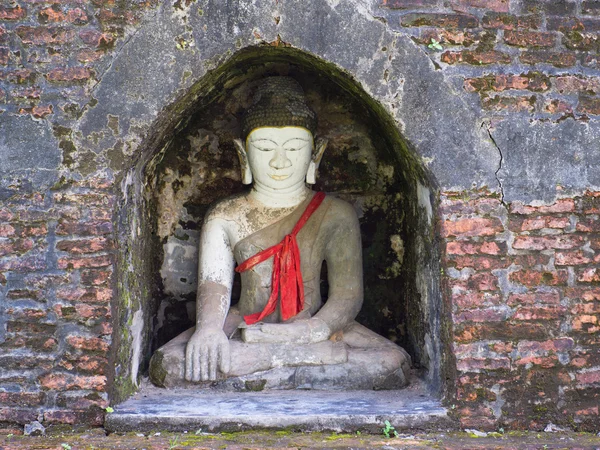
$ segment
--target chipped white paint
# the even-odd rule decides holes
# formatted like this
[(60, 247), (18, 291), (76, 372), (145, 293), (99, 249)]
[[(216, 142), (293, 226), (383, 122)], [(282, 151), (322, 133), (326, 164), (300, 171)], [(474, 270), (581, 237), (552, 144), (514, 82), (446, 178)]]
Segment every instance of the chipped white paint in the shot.
[(417, 183), (417, 197), (419, 206), (423, 207), (426, 211), (427, 223), (429, 226), (432, 223), (433, 211), (430, 198), (431, 194), (429, 188), (425, 187), (421, 183)]

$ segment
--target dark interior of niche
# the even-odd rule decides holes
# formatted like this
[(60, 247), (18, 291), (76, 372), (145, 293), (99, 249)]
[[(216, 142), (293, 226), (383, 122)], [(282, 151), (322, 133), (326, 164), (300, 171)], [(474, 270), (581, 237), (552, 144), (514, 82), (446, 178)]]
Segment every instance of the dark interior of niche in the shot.
[[(405, 146), (365, 99), (367, 95), (347, 81), (332, 76), (332, 72), (286, 55), (266, 52), (258, 57), (241, 59), (238, 64), (231, 64), (205, 96), (200, 96), (193, 111), (189, 113), (186, 125), (171, 137), (171, 141), (149, 166), (149, 209), (155, 212), (153, 252), (152, 259), (155, 266), (153, 351), (193, 325), (195, 290), (175, 295), (167, 290), (161, 270), (165, 258), (164, 245), (170, 242), (188, 242), (199, 233), (204, 215), (212, 203), (249, 188), (241, 185), (237, 157), (232, 140), (240, 136), (240, 117), (248, 106), (257, 83), (264, 77), (283, 75), (293, 77), (302, 85), (310, 105), (316, 111), (319, 121), (317, 135), (330, 141), (321, 165), (315, 190), (337, 196), (352, 203), (359, 213), (363, 243), (365, 299), (358, 321), (407, 349), (418, 367), (427, 326), (416, 283), (417, 252), (414, 237), (419, 231), (416, 182), (422, 176), (413, 170), (414, 164), (404, 159), (399, 149)], [(326, 267), (323, 268), (322, 293), (327, 296)], [(232, 300), (236, 301), (235, 291)]]

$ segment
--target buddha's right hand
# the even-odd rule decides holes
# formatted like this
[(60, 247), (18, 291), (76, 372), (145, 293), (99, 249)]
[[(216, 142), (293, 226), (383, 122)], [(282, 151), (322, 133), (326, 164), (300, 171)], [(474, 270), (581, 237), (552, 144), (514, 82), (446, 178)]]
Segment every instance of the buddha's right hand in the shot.
[(197, 328), (188, 342), (186, 349), (185, 380), (194, 382), (211, 380), (212, 381), (217, 379), (217, 368), (222, 374), (227, 374), (230, 369), (230, 354), (229, 341), (222, 329), (216, 328)]

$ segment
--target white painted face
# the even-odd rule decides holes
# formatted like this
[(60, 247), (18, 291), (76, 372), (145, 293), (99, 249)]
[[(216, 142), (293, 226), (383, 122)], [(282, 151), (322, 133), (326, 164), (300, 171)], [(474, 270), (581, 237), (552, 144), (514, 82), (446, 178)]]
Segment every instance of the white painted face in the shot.
[(248, 136), (246, 146), (250, 168), (255, 182), (276, 190), (289, 188), (304, 182), (313, 151), (313, 137), (311, 132), (302, 127), (287, 126), (289, 127), (263, 127), (252, 130)]

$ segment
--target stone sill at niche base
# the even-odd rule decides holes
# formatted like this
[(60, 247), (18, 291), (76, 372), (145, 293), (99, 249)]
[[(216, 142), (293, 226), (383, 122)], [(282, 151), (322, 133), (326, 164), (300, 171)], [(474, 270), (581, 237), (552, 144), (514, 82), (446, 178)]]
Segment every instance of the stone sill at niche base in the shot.
[(207, 389), (163, 389), (152, 386), (148, 381), (144, 381), (140, 391), (132, 397), (114, 408), (114, 412), (106, 415), (105, 428), (110, 431), (119, 432), (166, 430), (194, 432), (201, 428), (203, 432), (234, 431), (253, 429), (290, 429), (296, 431), (370, 432), (379, 434), (387, 419), (397, 430), (455, 428), (454, 424), (439, 400), (429, 394), (423, 382), (414, 378), (410, 386), (402, 390), (380, 391), (345, 391), (287, 390), (252, 392), (229, 392)]

